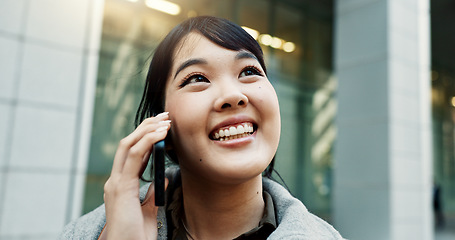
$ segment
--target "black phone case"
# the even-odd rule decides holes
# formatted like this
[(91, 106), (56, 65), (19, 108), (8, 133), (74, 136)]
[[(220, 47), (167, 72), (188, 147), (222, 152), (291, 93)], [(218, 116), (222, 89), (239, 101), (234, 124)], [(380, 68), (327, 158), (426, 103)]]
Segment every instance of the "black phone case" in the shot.
[(164, 140), (155, 143), (153, 151), (153, 155), (154, 159), (153, 164), (154, 173), (155, 195), (155, 205), (158, 206), (164, 206), (165, 198), (165, 173), (164, 153), (165, 145)]

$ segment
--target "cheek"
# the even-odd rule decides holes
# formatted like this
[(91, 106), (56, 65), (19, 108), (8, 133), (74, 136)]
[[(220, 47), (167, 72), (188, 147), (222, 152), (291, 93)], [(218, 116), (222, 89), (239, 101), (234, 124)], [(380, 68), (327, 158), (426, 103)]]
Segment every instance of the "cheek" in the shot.
[(265, 117), (275, 117), (280, 118), (280, 113), (278, 99), (275, 91), (272, 85), (270, 84), (264, 84), (260, 86), (259, 86), (255, 92), (254, 94), (258, 94), (256, 96), (257, 101), (258, 99), (258, 107), (261, 108), (261, 111)]
[(199, 104), (199, 100), (193, 95), (188, 94), (177, 94), (168, 96), (164, 111), (168, 111), (172, 122), (171, 125), (171, 132), (174, 137), (185, 136), (187, 137), (192, 135), (191, 132), (197, 130), (199, 130), (204, 121), (202, 121), (203, 117), (205, 116), (202, 110), (203, 106)]
[(201, 99), (195, 94), (176, 94), (177, 96), (173, 97), (169, 97), (165, 107), (165, 111), (168, 111), (171, 121), (171, 128), (169, 134), (172, 136), (173, 146), (177, 154), (180, 164), (185, 164), (193, 159), (199, 159), (200, 153), (204, 151), (208, 138), (205, 134), (206, 125), (207, 113), (206, 108), (207, 106), (199, 102)]
[(271, 141), (273, 139), (274, 144), (277, 144), (279, 140), (281, 129), (281, 121), (279, 104), (278, 99), (276, 93), (274, 89), (271, 85), (264, 85), (257, 89), (258, 98), (257, 106), (260, 110), (261, 117), (266, 125), (267, 130), (268, 128), (267, 134)]
[(181, 109), (185, 109), (184, 108), (181, 104), (179, 104), (180, 101), (178, 97), (174, 95), (170, 94), (169, 93), (166, 97), (165, 107), (164, 110), (169, 113), (170, 120), (172, 121), (171, 124), (170, 134), (172, 135), (172, 139), (174, 139), (174, 143), (176, 139), (179, 139), (178, 133), (179, 133), (179, 124)]

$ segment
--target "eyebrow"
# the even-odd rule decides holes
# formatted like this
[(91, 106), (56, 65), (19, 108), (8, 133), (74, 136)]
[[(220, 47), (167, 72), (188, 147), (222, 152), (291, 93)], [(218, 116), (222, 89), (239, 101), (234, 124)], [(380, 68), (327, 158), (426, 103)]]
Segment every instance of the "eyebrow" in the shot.
[[(196, 58), (194, 59), (190, 59), (182, 63), (178, 68), (174, 76), (174, 80), (175, 79), (179, 72), (180, 72), (186, 68), (193, 65), (204, 64), (208, 64), (208, 62), (204, 59), (200, 58)], [(254, 59), (258, 61), (259, 61), (255, 55), (249, 52), (245, 51), (242, 51), (237, 54), (236, 54), (235, 58), (236, 60), (249, 58), (250, 59)]]
[(236, 60), (248, 58), (254, 59), (258, 61), (259, 61), (255, 55), (249, 52), (245, 51), (242, 51), (238, 53), (235, 57)]
[(174, 76), (174, 80), (180, 71), (181, 72), (184, 69), (190, 66), (200, 64), (207, 64), (209, 63), (205, 60), (200, 58), (195, 58), (197, 59), (190, 59), (181, 64), (177, 70)]

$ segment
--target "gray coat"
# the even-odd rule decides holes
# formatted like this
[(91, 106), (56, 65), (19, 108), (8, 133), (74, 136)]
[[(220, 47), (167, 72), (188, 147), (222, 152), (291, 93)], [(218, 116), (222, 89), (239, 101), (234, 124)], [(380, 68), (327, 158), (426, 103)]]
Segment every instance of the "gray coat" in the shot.
[[(279, 184), (266, 178), (263, 178), (263, 188), (271, 195), (275, 209), (278, 226), (274, 232), (270, 235), (268, 239), (309, 239), (314, 240), (321, 239), (343, 239), (339, 233), (330, 225), (326, 222), (308, 211), (306, 207), (297, 199), (292, 196), (288, 191)], [(106, 220), (105, 215), (105, 207), (102, 205), (91, 212), (73, 221), (66, 226), (58, 239), (97, 239), (101, 232)], [(167, 235), (166, 216), (164, 207), (159, 207), (157, 219), (164, 225), (158, 231), (158, 239), (163, 240), (167, 239)], [(166, 176), (172, 181), (179, 172), (175, 168), (166, 170)], [(148, 188), (148, 184), (140, 189), (140, 200), (144, 199), (146, 193)], [(171, 184), (168, 188), (172, 189)]]

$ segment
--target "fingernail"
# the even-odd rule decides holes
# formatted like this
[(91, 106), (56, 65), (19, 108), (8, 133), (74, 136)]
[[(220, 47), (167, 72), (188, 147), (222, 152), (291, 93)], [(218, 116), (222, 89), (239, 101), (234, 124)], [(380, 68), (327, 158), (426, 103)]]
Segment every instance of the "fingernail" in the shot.
[(155, 117), (159, 117), (164, 116), (169, 114), (169, 112), (165, 112), (161, 113), (155, 116)]
[(171, 123), (171, 120), (162, 120), (164, 121), (160, 121), (159, 124)]
[(168, 130), (169, 126), (167, 125), (165, 126), (163, 126), (157, 129), (156, 128), (156, 132), (162, 132)]

